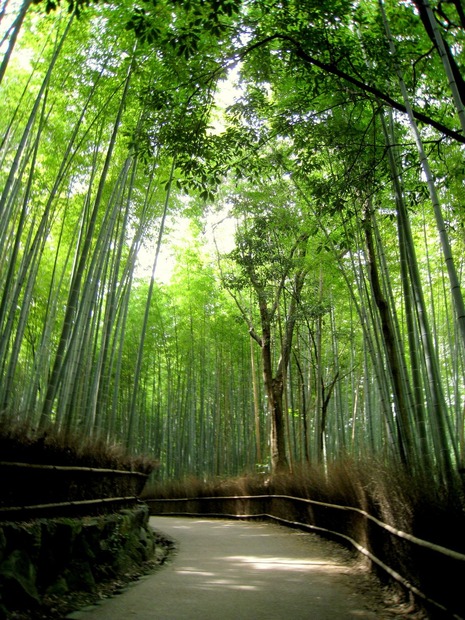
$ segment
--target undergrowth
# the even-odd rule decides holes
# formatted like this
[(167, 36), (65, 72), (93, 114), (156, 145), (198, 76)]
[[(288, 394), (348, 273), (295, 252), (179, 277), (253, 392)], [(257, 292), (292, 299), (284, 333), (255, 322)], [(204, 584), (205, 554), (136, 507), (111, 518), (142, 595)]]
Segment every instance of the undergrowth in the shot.
[(149, 474), (158, 466), (155, 460), (145, 456), (133, 456), (120, 445), (115, 443), (110, 443), (101, 438), (77, 433), (67, 433), (58, 430), (51, 425), (44, 429), (38, 429), (28, 423), (16, 418), (10, 414), (0, 413), (0, 461), (17, 462), (53, 465), (118, 469), (136, 471)]
[(318, 466), (304, 466), (296, 468), (290, 473), (275, 475), (266, 474), (246, 475), (233, 478), (214, 478), (202, 480), (195, 477), (151, 483), (146, 486), (144, 493), (145, 498), (217, 497), (221, 496), (277, 494), (291, 496), (357, 508), (365, 511), (392, 526), (411, 533), (428, 534), (437, 541), (452, 540), (465, 551), (465, 539), (451, 535), (448, 527), (440, 528), (430, 519), (433, 515), (442, 521), (453, 522), (465, 527), (465, 487), (459, 475), (445, 484), (439, 483), (433, 473), (413, 476), (397, 464), (386, 464), (374, 459), (362, 461), (344, 459), (329, 464), (326, 468)]

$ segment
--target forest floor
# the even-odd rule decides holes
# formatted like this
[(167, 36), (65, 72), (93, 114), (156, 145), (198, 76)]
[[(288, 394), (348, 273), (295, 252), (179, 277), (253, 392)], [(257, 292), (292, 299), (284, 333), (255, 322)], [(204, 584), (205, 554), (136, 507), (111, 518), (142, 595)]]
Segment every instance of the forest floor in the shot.
[(254, 620), (282, 620), (290, 617), (294, 620), (347, 620), (351, 618), (370, 620), (417, 620), (425, 617), (397, 599), (393, 592), (383, 587), (354, 554), (337, 544), (315, 535), (287, 528), (276, 524), (200, 518), (192, 519), (177, 517), (153, 517), (150, 524), (160, 535), (174, 540), (175, 548), (162, 569), (142, 577), (129, 587), (120, 588), (120, 594), (107, 598), (104, 592), (99, 603), (90, 605), (66, 616), (69, 620), (126, 620), (131, 617), (140, 620), (235, 620), (239, 618)]

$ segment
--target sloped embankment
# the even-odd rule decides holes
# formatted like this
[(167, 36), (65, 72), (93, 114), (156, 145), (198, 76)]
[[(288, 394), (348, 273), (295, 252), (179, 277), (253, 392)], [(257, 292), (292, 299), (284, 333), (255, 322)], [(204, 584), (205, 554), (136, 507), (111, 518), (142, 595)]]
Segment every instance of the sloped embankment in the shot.
[(117, 513), (79, 518), (38, 519), (28, 522), (0, 522), (0, 618), (26, 617), (31, 618), (54, 618), (63, 617), (63, 611), (74, 609), (73, 601), (78, 593), (89, 595), (85, 599), (92, 600), (92, 594), (97, 595), (102, 585), (120, 579), (125, 581), (139, 574), (143, 569), (162, 562), (167, 552), (163, 542), (158, 539), (148, 525), (148, 509), (144, 504), (136, 508), (123, 510)]
[(0, 609), (0, 618), (62, 618), (67, 612), (84, 604), (120, 583), (130, 580), (155, 563), (160, 563), (166, 555), (165, 543), (154, 535), (148, 524), (148, 509), (138, 499), (150, 472), (156, 465), (152, 460), (129, 457), (120, 448), (84, 438), (61, 436), (49, 430), (40, 434), (29, 428), (17, 426), (0, 417)]

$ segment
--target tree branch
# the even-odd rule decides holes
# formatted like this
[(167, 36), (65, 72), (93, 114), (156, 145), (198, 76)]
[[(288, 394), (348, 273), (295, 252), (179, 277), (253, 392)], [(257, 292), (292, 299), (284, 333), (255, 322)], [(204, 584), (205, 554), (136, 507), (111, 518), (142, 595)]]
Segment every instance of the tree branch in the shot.
[[(369, 85), (338, 68), (335, 64), (323, 62), (307, 53), (302, 47), (300, 43), (291, 36), (284, 34), (274, 34), (252, 44), (245, 49), (239, 52), (239, 58), (243, 58), (254, 50), (264, 46), (273, 41), (280, 40), (291, 44), (295, 52), (300, 59), (307, 63), (315, 66), (326, 72), (331, 74), (351, 84), (364, 92), (372, 95), (392, 108), (405, 113), (407, 112), (406, 107), (402, 104), (374, 86)], [(450, 128), (445, 125), (418, 111), (413, 111), (414, 117), (419, 121), (434, 128), (443, 134), (457, 141), (465, 144), (465, 136), (461, 133)]]

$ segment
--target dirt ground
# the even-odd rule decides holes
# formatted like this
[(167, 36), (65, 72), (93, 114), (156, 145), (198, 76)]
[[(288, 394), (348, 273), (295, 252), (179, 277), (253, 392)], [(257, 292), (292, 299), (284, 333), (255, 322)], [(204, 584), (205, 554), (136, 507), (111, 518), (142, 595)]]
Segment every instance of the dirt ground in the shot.
[(368, 572), (362, 561), (344, 548), (317, 535), (290, 529), (276, 524), (199, 518), (153, 517), (150, 524), (161, 535), (174, 542), (175, 548), (162, 568), (142, 577), (129, 587), (121, 587), (117, 596), (115, 592), (101, 593), (100, 601), (65, 616), (70, 620), (127, 620), (134, 617), (140, 620), (285, 620), (347, 620), (351, 619), (380, 620), (417, 620), (425, 617), (396, 598), (392, 591), (382, 587), (376, 578)]

